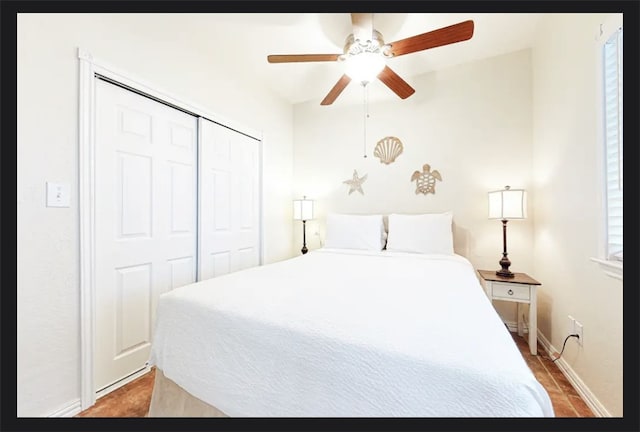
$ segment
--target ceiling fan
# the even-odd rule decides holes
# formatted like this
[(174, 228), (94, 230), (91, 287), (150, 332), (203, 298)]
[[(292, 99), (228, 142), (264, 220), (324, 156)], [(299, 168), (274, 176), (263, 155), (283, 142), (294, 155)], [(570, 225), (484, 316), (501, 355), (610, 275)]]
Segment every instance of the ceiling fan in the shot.
[(354, 32), (348, 36), (342, 54), (302, 54), (268, 55), (267, 59), (269, 63), (319, 62), (334, 61), (346, 61), (346, 69), (343, 75), (329, 92), (323, 100), (320, 105), (331, 105), (351, 81), (355, 80), (365, 86), (374, 79), (377, 78), (401, 98), (406, 99), (416, 91), (404, 80), (390, 68), (386, 64), (386, 59), (459, 42), (467, 40), (473, 36), (474, 22), (469, 20), (428, 32), (385, 44), (381, 33), (373, 28), (373, 14), (367, 13), (351, 13), (351, 19)]

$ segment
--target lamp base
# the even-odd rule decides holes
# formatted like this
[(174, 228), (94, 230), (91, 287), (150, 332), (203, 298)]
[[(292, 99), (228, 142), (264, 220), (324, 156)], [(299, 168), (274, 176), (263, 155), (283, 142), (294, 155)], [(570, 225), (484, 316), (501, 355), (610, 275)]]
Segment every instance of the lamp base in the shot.
[(502, 259), (498, 262), (501, 266), (500, 270), (496, 271), (496, 275), (503, 277), (509, 278), (513, 278), (515, 275), (508, 269), (511, 264), (510, 260), (507, 258), (507, 254), (505, 253), (504, 252)]
[(501, 270), (496, 271), (496, 275), (503, 277), (512, 278), (515, 276), (511, 271), (507, 270), (506, 271), (501, 269)]
[(302, 254), (306, 254), (308, 251), (307, 247), (306, 246), (306, 220), (302, 220), (303, 224), (303, 246), (301, 250)]

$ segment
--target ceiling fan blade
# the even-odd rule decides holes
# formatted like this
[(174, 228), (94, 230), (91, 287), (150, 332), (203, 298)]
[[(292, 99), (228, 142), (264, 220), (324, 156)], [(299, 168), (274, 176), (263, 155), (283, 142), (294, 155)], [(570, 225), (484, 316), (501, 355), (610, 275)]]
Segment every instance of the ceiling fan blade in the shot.
[(391, 69), (387, 65), (383, 70), (377, 77), (388, 87), (402, 99), (405, 99), (413, 94), (416, 91), (405, 81)]
[(373, 32), (373, 14), (369, 13), (351, 13), (351, 18), (352, 22), (354, 39), (358, 39), (363, 42), (372, 40)]
[(473, 35), (474, 27), (474, 23), (471, 19), (463, 22), (411, 37), (400, 40), (390, 43), (391, 46), (390, 51), (394, 56), (398, 56), (454, 43), (470, 39)]
[(335, 100), (347, 86), (351, 80), (351, 78), (345, 74), (338, 80), (338, 81), (323, 100), (320, 105), (328, 105), (332, 104)]
[(269, 63), (278, 63), (301, 62), (312, 62), (333, 61), (337, 61), (340, 54), (293, 54), (289, 55), (268, 55), (267, 59)]

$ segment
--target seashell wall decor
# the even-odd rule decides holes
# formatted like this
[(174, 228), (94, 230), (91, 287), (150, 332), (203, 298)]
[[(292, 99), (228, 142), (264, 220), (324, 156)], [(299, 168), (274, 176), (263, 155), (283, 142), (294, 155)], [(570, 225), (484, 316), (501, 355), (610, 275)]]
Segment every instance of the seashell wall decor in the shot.
[(403, 146), (401, 141), (396, 137), (388, 136), (378, 141), (374, 149), (374, 156), (379, 158), (381, 163), (388, 164), (394, 162), (397, 157), (403, 152)]
[(415, 171), (411, 177), (411, 181), (416, 181), (416, 187), (415, 194), (421, 193), (425, 195), (429, 193), (435, 194), (435, 188), (436, 180), (442, 181), (442, 178), (440, 174), (437, 170), (431, 171), (430, 164), (423, 164), (423, 172)]

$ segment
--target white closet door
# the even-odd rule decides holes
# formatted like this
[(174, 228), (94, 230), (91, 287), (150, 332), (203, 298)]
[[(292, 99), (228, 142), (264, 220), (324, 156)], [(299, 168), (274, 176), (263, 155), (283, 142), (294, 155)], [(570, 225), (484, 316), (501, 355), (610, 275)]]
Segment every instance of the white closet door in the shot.
[(196, 267), (196, 175), (197, 125), (196, 117), (98, 79), (96, 84), (95, 228), (96, 261), (95, 276), (96, 297), (95, 310), (95, 351), (94, 376), (95, 390), (99, 391), (144, 368), (149, 357), (157, 302), (160, 294), (179, 286), (194, 282)]
[(260, 193), (259, 148), (260, 142), (228, 128), (200, 118), (200, 139), (199, 162), (200, 166), (199, 193), (199, 219), (200, 231), (198, 270), (199, 280), (207, 279), (260, 264)]

